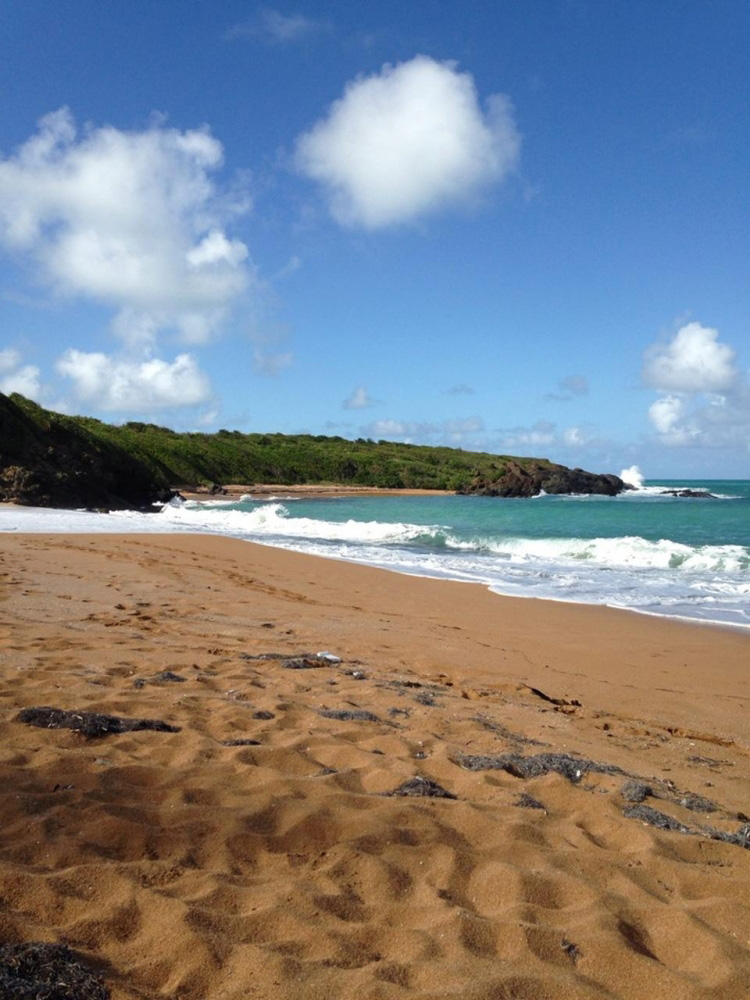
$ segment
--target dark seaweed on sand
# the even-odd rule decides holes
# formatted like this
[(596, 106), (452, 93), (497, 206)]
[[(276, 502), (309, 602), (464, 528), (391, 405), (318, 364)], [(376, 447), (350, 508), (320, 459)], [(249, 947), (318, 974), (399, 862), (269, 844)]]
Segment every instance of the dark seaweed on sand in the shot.
[(322, 710), (319, 714), (323, 717), (343, 721), (358, 721), (381, 722), (380, 718), (373, 713), (365, 710), (338, 710), (332, 709), (330, 710)]
[(687, 834), (695, 832), (672, 817), (666, 814), (647, 806), (641, 805), (634, 805), (624, 808), (623, 815), (627, 818), (633, 818), (645, 823), (658, 829), (667, 830)]
[(489, 770), (503, 770), (517, 777), (527, 779), (542, 776), (552, 772), (560, 774), (575, 784), (579, 782), (585, 774), (590, 772), (606, 774), (625, 774), (622, 769), (614, 765), (603, 764), (588, 759), (575, 757), (565, 754), (544, 753), (534, 756), (525, 757), (514, 752), (495, 756), (489, 755), (460, 755), (455, 758), (455, 763), (466, 769), (474, 771)]
[(687, 793), (676, 800), (678, 804), (691, 811), (708, 813), (717, 811), (718, 807), (714, 802), (702, 796), (692, 793)]
[(66, 946), (56, 944), (32, 943), (0, 946), (0, 996), (11, 1000), (108, 1000), (110, 993), (99, 976), (86, 968)]
[(542, 810), (546, 812), (546, 808), (542, 802), (525, 792), (519, 796), (519, 797), (515, 804), (519, 807), (524, 808)]
[(271, 653), (255, 654), (243, 653), (239, 654), (240, 659), (251, 661), (279, 661), (284, 668), (297, 670), (312, 669), (334, 666), (340, 659), (331, 659), (330, 655), (322, 655), (304, 652), (295, 654), (272, 652)]
[(638, 803), (644, 802), (647, 797), (655, 795), (652, 787), (644, 782), (636, 780), (632, 780), (624, 783), (621, 789), (621, 794), (624, 799), (629, 802)]
[(90, 738), (144, 730), (152, 730), (162, 732), (179, 732), (180, 728), (157, 719), (131, 719), (98, 713), (70, 711), (45, 706), (23, 709), (18, 716), (18, 721), (41, 728), (54, 729), (70, 729)]
[(182, 683), (187, 682), (185, 678), (169, 670), (164, 670), (148, 678), (139, 678), (134, 681), (134, 687), (141, 690), (146, 684), (153, 683)]
[(385, 794), (389, 796), (418, 797), (426, 797), (452, 799), (457, 799), (456, 795), (448, 791), (436, 782), (431, 779), (416, 776), (409, 779), (390, 792)]

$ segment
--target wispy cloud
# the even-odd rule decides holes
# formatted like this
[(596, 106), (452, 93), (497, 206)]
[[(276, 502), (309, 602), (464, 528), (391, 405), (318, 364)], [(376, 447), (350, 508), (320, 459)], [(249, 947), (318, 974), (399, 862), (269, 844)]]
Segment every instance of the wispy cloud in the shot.
[(563, 378), (557, 384), (559, 392), (545, 394), (543, 398), (550, 401), (569, 401), (575, 397), (580, 397), (588, 394), (589, 390), (589, 386), (588, 381), (585, 376), (578, 374), (573, 374)]
[(465, 383), (457, 383), (447, 388), (446, 393), (452, 395), (472, 395), (476, 392), (473, 387)]
[(343, 401), (342, 406), (344, 409), (351, 410), (362, 409), (371, 407), (378, 402), (370, 396), (365, 386), (362, 385), (355, 388), (349, 396)]
[(265, 345), (256, 345), (253, 352), (253, 367), (256, 372), (268, 376), (275, 377), (294, 364), (294, 354), (289, 351), (277, 351), (269, 350)]
[(226, 30), (223, 37), (228, 41), (243, 39), (255, 39), (270, 45), (285, 45), (297, 43), (327, 30), (329, 26), (326, 22), (315, 20), (299, 13), (293, 14), (285, 14), (273, 8), (260, 8), (254, 17), (244, 21), (236, 23)]
[(403, 421), (391, 419), (378, 420), (361, 428), (362, 436), (378, 439), (393, 439), (411, 443), (435, 443), (459, 447), (474, 440), (484, 429), (484, 422), (479, 416), (448, 420), (439, 422), (417, 421)]

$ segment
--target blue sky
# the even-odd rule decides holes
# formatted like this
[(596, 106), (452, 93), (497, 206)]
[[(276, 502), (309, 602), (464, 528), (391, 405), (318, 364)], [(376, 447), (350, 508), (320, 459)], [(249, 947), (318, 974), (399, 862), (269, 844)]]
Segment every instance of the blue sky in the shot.
[(740, 0), (507, 0), (500, 2), (301, 3), (277, 6), (191, 0), (68, 3), (4, 0), (0, 22), (0, 391), (21, 391), (52, 408), (113, 420), (144, 419), (181, 429), (311, 432), (393, 439), (534, 455), (607, 472), (638, 463), (648, 477), (750, 477), (750, 262), (748, 224), (750, 5)]

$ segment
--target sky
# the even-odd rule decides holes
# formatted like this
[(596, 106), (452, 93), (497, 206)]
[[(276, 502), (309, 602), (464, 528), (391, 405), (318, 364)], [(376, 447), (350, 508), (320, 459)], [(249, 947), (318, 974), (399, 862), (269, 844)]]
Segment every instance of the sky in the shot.
[(0, 6), (0, 392), (20, 392), (53, 409), (112, 421), (144, 420), (181, 430), (309, 433), (396, 440), (535, 456), (608, 473), (637, 464), (649, 478), (750, 478), (750, 4), (745, 0), (523, 0), (308, 2), (264, 6), (238, 0), (4, 0)]

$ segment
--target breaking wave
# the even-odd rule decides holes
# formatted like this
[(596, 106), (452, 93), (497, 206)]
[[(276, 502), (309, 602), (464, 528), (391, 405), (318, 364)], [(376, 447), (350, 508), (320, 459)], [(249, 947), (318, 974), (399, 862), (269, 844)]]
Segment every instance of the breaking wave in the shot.
[[(597, 507), (603, 525), (616, 536), (580, 537), (580, 531), (593, 526), (588, 503), (573, 510), (566, 498), (547, 498), (545, 509), (506, 502), (506, 506), (484, 506), (457, 498), (455, 504), (439, 500), (430, 505), (390, 506), (382, 500), (357, 505), (273, 502), (170, 503), (157, 514), (15, 510), (13, 531), (207, 532), (385, 568), (409, 574), (480, 583), (501, 594), (607, 605), (658, 614), (750, 627), (750, 547), (743, 544), (748, 532), (725, 533), (721, 544), (696, 544), (709, 539), (695, 534), (693, 543), (617, 532), (628, 509), (630, 524), (640, 527), (647, 519), (635, 516), (635, 510), (657, 510), (634, 505)], [(536, 518), (537, 530), (526, 533), (517, 518)], [(658, 510), (689, 512), (689, 506), (664, 507), (659, 503)], [(408, 519), (383, 520), (392, 512)], [(426, 523), (413, 523), (407, 516), (424, 517)], [(561, 536), (576, 523), (580, 526), (567, 537)], [(451, 521), (450, 525), (429, 520), (436, 517)], [(553, 537), (539, 537), (539, 530), (548, 530)]]

